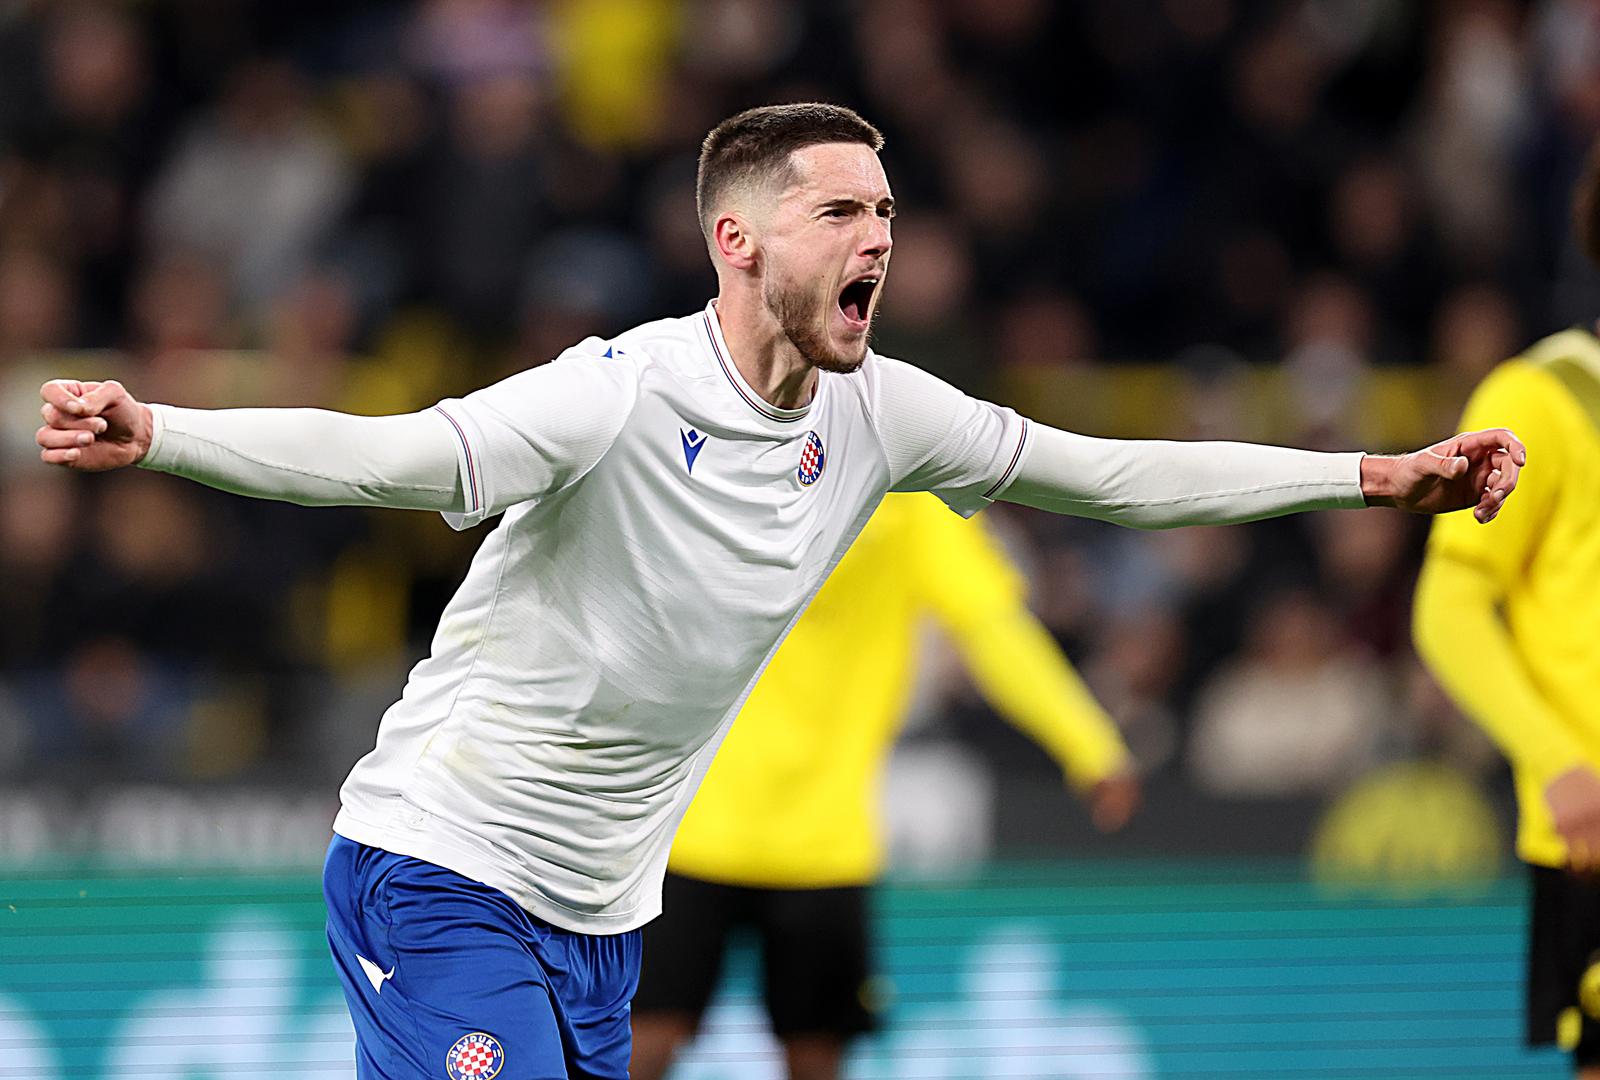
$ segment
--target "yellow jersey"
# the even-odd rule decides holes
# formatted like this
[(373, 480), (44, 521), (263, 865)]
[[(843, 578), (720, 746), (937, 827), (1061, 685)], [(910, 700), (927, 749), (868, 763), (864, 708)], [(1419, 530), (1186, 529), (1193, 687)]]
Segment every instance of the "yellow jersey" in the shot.
[(1555, 867), (1568, 859), (1542, 794), (1547, 783), (1578, 763), (1600, 770), (1600, 341), (1587, 331), (1571, 330), (1548, 337), (1492, 372), (1474, 393), (1466, 410), (1462, 428), (1507, 427), (1528, 446), (1528, 460), (1511, 500), (1493, 522), (1481, 526), (1466, 512), (1439, 517), (1433, 527), (1415, 604), (1414, 627), (1418, 650), (1459, 706), (1491, 735), (1513, 764), (1519, 804), (1518, 853), (1526, 862)]
[(1039, 741), (1062, 764), (1073, 783), (1086, 788), (1124, 767), (1128, 756), (1119, 734), (1068, 664), (1048, 632), (1027, 609), (1021, 576), (981, 524), (960, 519), (929, 494), (888, 495), (784, 643), (739, 714), (677, 833), (669, 863), (674, 872), (719, 883), (776, 888), (814, 888), (869, 884), (883, 861), (877, 811), (882, 770), (909, 703), (922, 620), (930, 616), (946, 631), (984, 695), (1006, 718)]

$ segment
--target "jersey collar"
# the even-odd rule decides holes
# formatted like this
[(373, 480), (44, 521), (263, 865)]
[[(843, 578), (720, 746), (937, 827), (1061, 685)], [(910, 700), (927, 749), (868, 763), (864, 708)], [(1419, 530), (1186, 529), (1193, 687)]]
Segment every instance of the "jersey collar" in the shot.
[(712, 299), (703, 312), (704, 329), (717, 363), (733, 388), (751, 409), (768, 420), (783, 424), (793, 423), (806, 417), (822, 393), (825, 380), (819, 378), (811, 402), (798, 409), (781, 409), (767, 402), (749, 386), (731, 360), (731, 354), (723, 337), (716, 311), (716, 300)]

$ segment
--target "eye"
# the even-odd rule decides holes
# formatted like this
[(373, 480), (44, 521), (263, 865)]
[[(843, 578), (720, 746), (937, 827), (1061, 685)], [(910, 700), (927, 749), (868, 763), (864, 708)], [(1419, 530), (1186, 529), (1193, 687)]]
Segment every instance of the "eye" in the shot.
[(849, 217), (851, 212), (848, 208), (842, 207), (836, 207), (825, 210), (825, 217), (841, 220)]

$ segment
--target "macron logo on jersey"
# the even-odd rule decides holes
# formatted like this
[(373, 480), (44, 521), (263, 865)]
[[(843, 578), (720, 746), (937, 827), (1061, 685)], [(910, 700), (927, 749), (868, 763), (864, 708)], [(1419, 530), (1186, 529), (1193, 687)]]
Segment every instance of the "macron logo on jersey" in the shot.
[(394, 966), (387, 972), (383, 972), (378, 965), (360, 954), (355, 954), (358, 961), (364, 973), (374, 989), (375, 993), (381, 993), (382, 984), (392, 977), (395, 970)]
[(687, 430), (679, 429), (688, 472), (691, 474), (696, 460), (708, 437), (692, 428)]

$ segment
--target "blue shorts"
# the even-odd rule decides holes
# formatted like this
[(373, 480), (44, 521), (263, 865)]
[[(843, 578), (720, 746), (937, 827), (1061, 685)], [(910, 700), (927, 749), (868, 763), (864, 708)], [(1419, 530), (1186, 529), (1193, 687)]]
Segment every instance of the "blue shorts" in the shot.
[(357, 1035), (357, 1076), (362, 1080), (627, 1080), (631, 1046), (630, 1005), (640, 970), (640, 931), (614, 935), (591, 935), (558, 929), (533, 917), (502, 892), (432, 864), (362, 845), (335, 835), (324, 868), (328, 939)]

